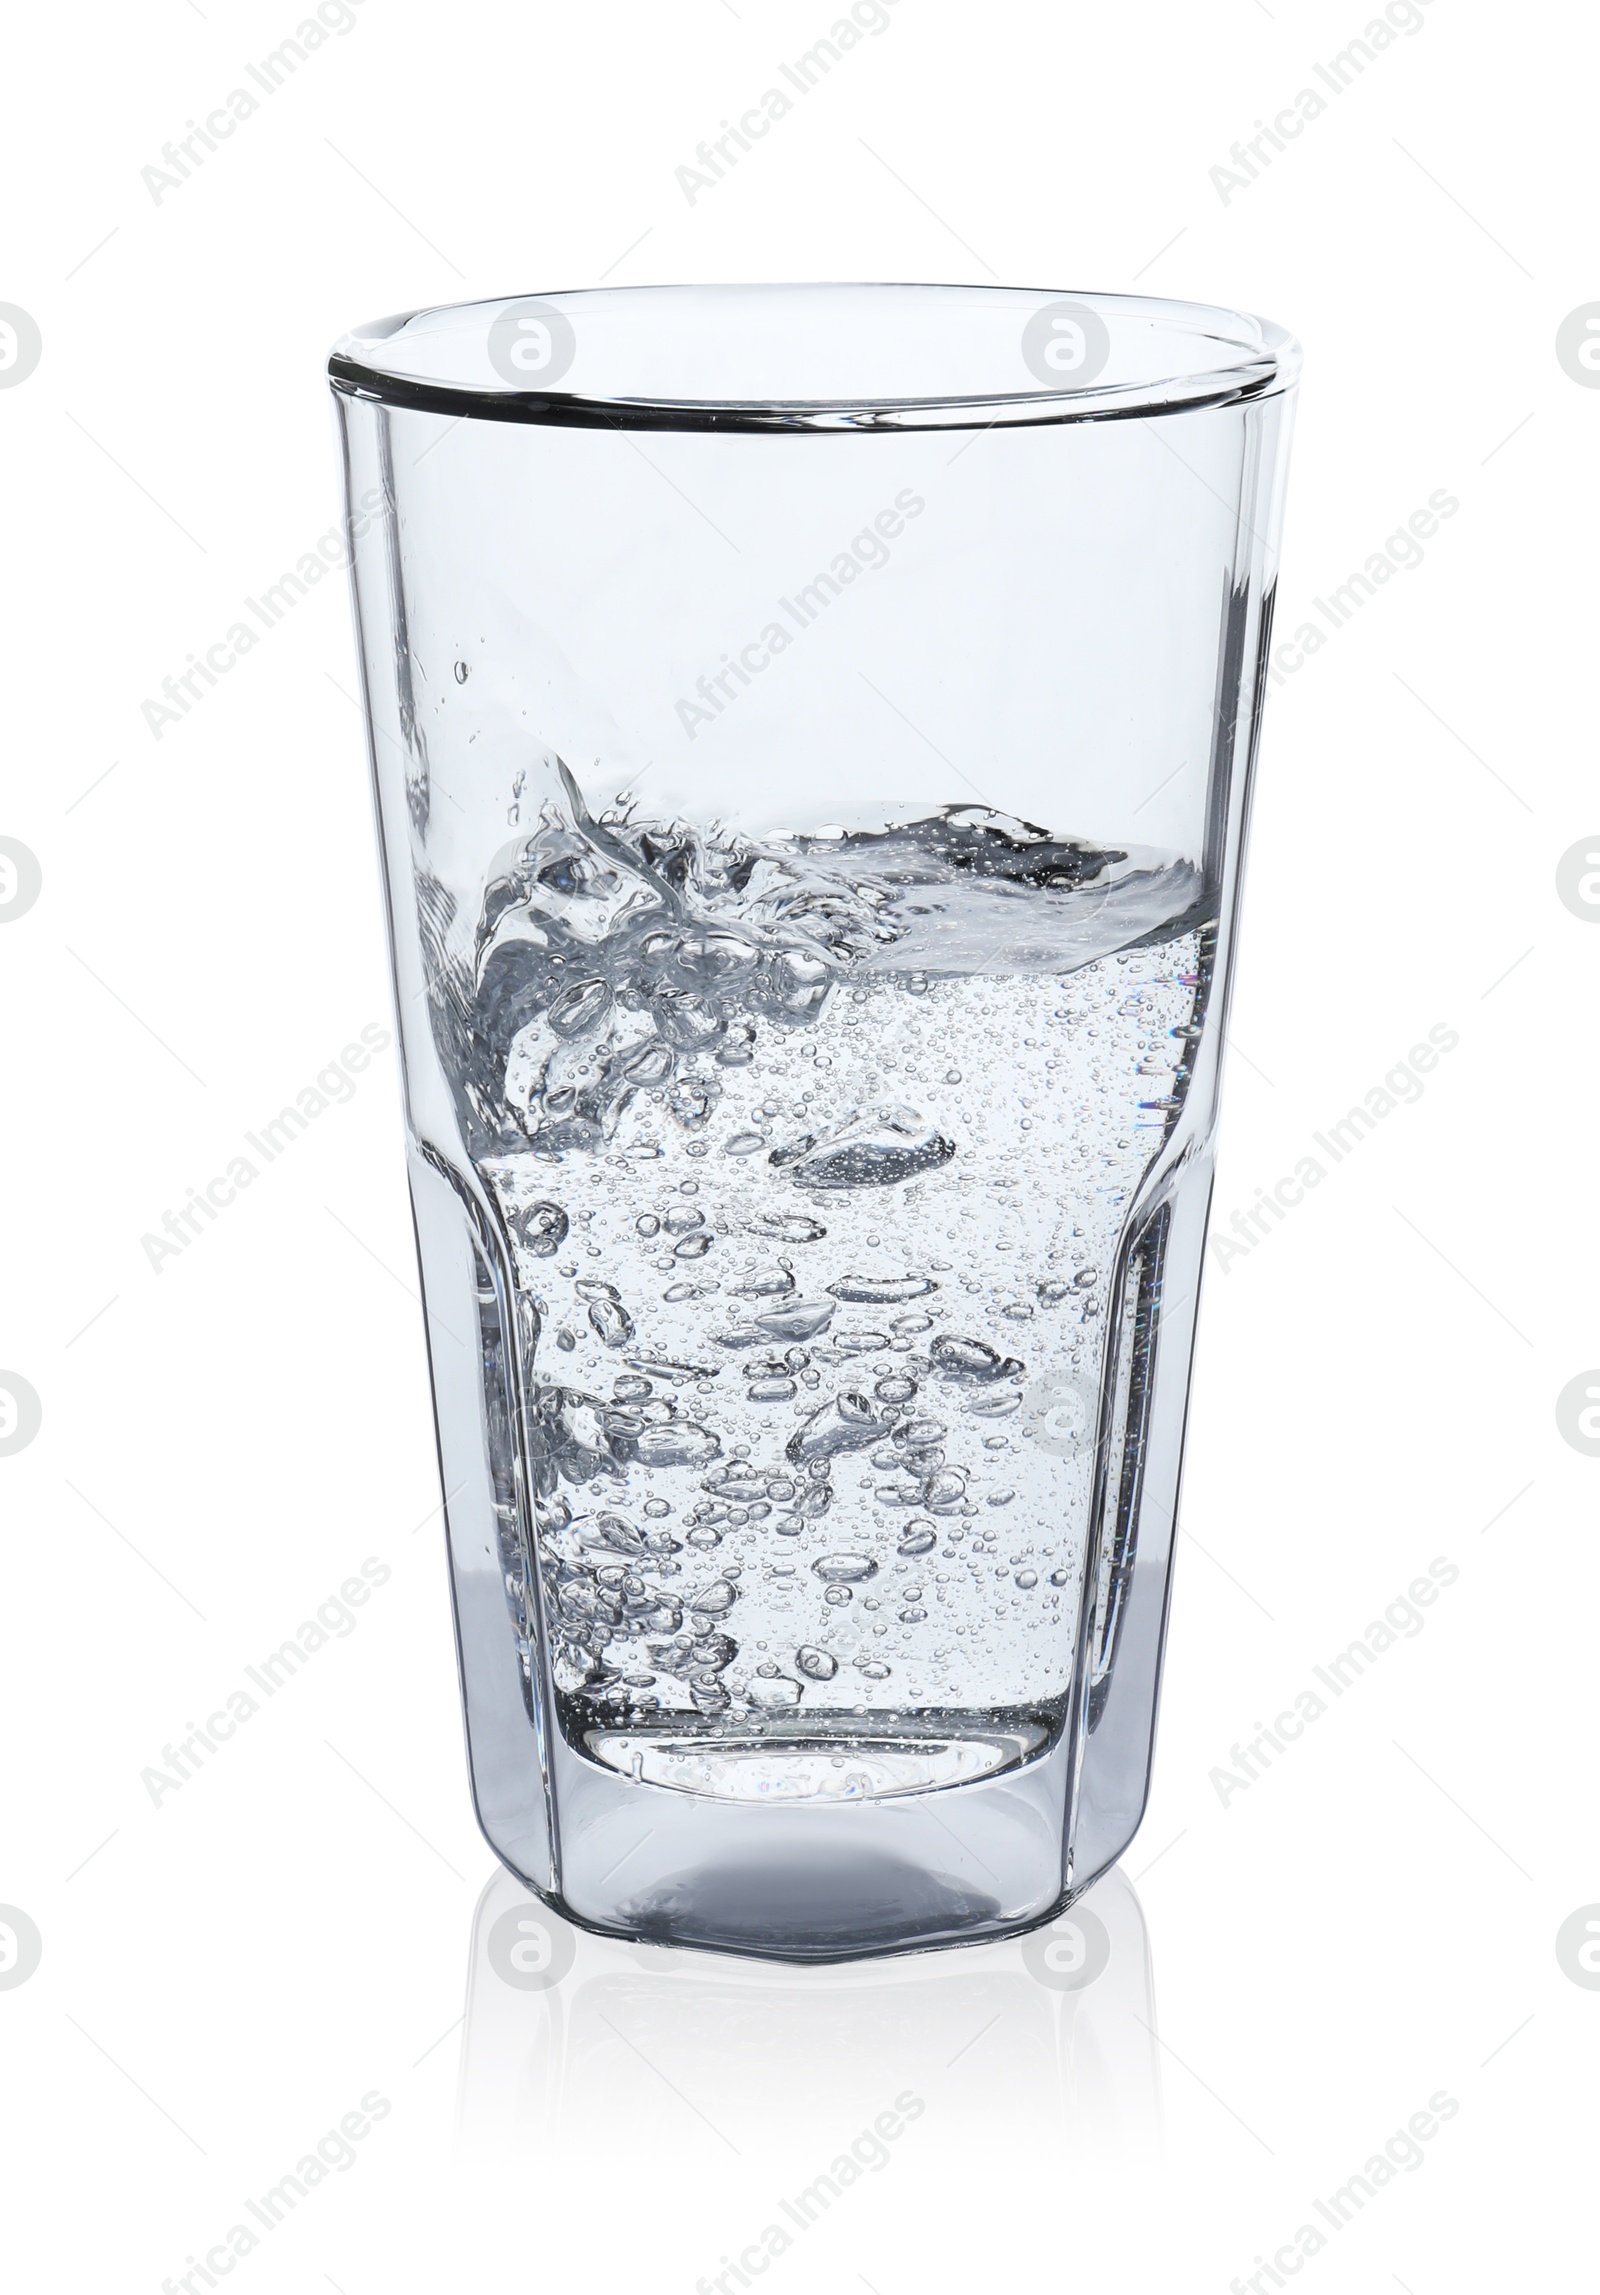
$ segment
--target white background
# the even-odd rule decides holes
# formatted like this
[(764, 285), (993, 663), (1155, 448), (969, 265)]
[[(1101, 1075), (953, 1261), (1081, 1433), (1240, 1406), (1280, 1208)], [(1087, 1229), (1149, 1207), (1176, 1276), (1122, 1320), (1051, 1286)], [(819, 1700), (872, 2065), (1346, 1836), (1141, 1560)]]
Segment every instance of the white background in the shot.
[[(0, 1995), (0, 2142), (18, 2287), (159, 2290), (372, 2090), (389, 2112), (235, 2270), (248, 2295), (504, 2284), (693, 2290), (907, 2089), (923, 2114), (772, 2271), (780, 2289), (914, 2291), (1035, 2284), (1224, 2291), (1442, 2090), (1457, 2113), (1303, 2269), (1319, 2295), (1577, 2284), (1595, 2140), (1596, 1994), (1562, 1973), (1556, 1930), (1600, 1893), (1591, 1765), (1598, 1461), (1562, 1441), (1556, 1394), (1600, 1358), (1591, 1196), (1597, 931), (1556, 897), (1559, 857), (1594, 835), (1592, 392), (1557, 363), (1558, 324), (1600, 293), (1593, 225), (1594, 32), (1578, 12), (1436, 0), (1287, 151), (1224, 202), (1209, 173), (1364, 29), (1371, 0), (1168, 0), (1140, 9), (912, 0), (693, 205), (673, 172), (836, 19), (834, 0), (612, 0), (568, 8), (375, 0), (159, 204), (140, 175), (296, 27), (297, 0), (104, 2), (15, 24), (3, 156), (9, 246), (0, 291), (42, 329), (39, 370), (0, 398), (6, 468), (4, 833), (38, 855), (43, 895), (0, 933), (9, 1113), (0, 1362), (43, 1398), (43, 1431), (0, 1465), (5, 1803), (0, 1892), (43, 1936), (38, 1972)], [(1041, 1989), (1013, 1947), (805, 1977), (579, 1941), (575, 1968), (551, 1993), (465, 1996), (475, 1903), (495, 1869), (468, 1800), (392, 1054), (159, 1275), (140, 1240), (389, 1003), (344, 583), (331, 577), (159, 742), (140, 708), (336, 522), (322, 358), (347, 325), (426, 302), (617, 281), (856, 276), (1142, 290), (1232, 303), (1287, 322), (1306, 348), (1278, 624), (1288, 632), (1442, 487), (1460, 512), (1271, 698), (1256, 809), (1216, 1216), (1277, 1179), (1436, 1022), (1460, 1048), (1265, 1242), (1208, 1279), (1154, 1798), (1128, 1862), (1150, 1938), (1147, 1976), (1126, 1898), (1101, 1999)], [(358, 1621), (159, 1807), (140, 1775), (370, 1555), (392, 1572)], [(1223, 1804), (1210, 1774), (1438, 1556), (1460, 1571), (1443, 1598), (1267, 1773)]]

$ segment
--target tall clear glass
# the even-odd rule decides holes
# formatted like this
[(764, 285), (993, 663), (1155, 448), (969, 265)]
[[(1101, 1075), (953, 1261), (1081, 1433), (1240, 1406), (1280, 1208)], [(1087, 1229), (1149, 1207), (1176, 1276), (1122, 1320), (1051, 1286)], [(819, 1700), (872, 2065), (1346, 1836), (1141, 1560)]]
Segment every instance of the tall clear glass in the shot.
[(332, 356), (404, 1068), (407, 1118), (473, 1784), (482, 1828), (508, 1867), (577, 1922), (610, 1933), (805, 1961), (973, 1941), (1047, 1921), (1126, 1847), (1147, 1791), (1228, 990), (1297, 354), (1275, 325), (1186, 303), (965, 286), (606, 289), (424, 312), (359, 329)]

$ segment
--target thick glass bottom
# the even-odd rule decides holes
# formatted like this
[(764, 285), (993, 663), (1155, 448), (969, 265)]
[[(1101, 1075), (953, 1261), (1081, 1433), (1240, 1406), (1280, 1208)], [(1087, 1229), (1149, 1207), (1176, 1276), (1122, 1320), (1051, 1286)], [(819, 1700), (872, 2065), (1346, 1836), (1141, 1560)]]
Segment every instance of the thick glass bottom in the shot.
[(998, 1775), (1021, 1766), (1046, 1746), (1051, 1732), (1039, 1721), (1021, 1721), (1008, 1728), (951, 1727), (962, 1718), (930, 1716), (924, 1725), (891, 1730), (820, 1734), (816, 1729), (705, 1730), (592, 1730), (583, 1742), (591, 1758), (635, 1781), (723, 1802), (752, 1803), (861, 1802), (929, 1792)]
[[(922, 1736), (915, 1715), (877, 1733), (858, 1724), (854, 1741), (796, 1727), (761, 1737), (746, 1729), (722, 1739), (686, 1731), (633, 1736), (629, 1754), (664, 1764), (710, 1763), (718, 1790), (709, 1793), (700, 1774), (674, 1785), (600, 1760), (559, 1739), (552, 1743), (553, 1779), (561, 1822), (550, 1900), (582, 1925), (640, 1940), (794, 1960), (830, 1960), (979, 1940), (1037, 1922), (1059, 1901), (1069, 1878), (1063, 1868), (1062, 1828), (1070, 1759), (1068, 1738), (1049, 1739), (1049, 1715), (1035, 1718), (1036, 1749), (1027, 1758), (1025, 1716), (995, 1716), (983, 1732), (932, 1727)], [(916, 1771), (948, 1763), (952, 1746), (961, 1758), (996, 1764), (951, 1790), (902, 1782)], [(804, 1790), (855, 1770), (861, 1783), (855, 1793)]]

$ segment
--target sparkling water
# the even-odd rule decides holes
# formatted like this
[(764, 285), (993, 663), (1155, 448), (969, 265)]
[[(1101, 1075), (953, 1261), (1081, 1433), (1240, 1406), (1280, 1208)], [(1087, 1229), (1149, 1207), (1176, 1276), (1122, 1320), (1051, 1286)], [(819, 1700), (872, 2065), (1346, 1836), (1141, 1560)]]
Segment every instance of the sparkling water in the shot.
[(759, 837), (659, 820), (621, 804), (595, 819), (563, 771), (562, 790), (500, 854), (467, 955), (433, 922), (434, 1021), (474, 1162), (497, 1208), (516, 1285), (508, 1320), (486, 1275), (481, 1289), (507, 1582), (530, 1667), (540, 1612), (567, 1739), (597, 1761), (657, 1783), (730, 1799), (881, 1796), (964, 1780), (1036, 1756), (1063, 1727), (1078, 1633), (1112, 1281), (1138, 1184), (1176, 1122), (1203, 1013), (1214, 930), (1197, 870), (1169, 855), (1062, 840), (978, 806)]

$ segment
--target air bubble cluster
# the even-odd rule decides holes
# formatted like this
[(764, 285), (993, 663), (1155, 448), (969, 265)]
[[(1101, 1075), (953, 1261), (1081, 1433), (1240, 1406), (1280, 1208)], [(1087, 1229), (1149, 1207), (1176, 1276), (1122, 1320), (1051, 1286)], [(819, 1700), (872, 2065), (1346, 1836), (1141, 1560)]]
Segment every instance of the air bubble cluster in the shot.
[(615, 810), (593, 817), (560, 767), (519, 797), (525, 817), (470, 923), (430, 901), (432, 1021), (468, 1144), (500, 1224), (499, 1273), (480, 1287), (502, 1553), (531, 1683), (541, 1637), (569, 1731), (833, 1732), (853, 1744), (864, 1726), (954, 1728), (1067, 1699), (1083, 1582), (1095, 1446), (1050, 1440), (1049, 1397), (1069, 1378), (1097, 1394), (1115, 1326), (1118, 1252), (1141, 1177), (1179, 1120), (1209, 979), (1211, 929), (1194, 921), (1199, 883), (1185, 862), (1073, 844), (971, 805), (877, 831), (751, 839)]

